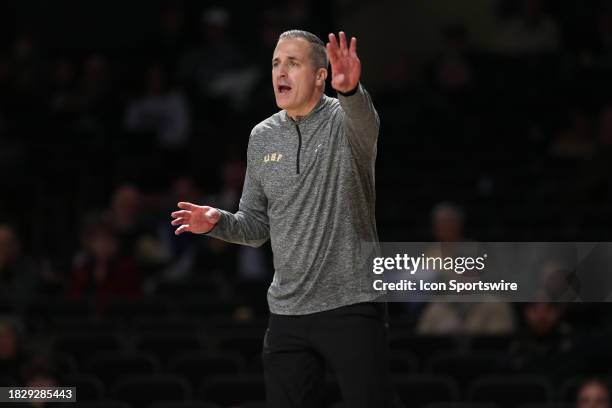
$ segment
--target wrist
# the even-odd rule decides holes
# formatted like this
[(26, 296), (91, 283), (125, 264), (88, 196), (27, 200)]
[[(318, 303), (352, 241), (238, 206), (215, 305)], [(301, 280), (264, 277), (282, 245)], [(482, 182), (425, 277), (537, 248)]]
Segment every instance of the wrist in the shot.
[(357, 91), (359, 87), (359, 82), (354, 88), (350, 90), (345, 92), (337, 91), (340, 95), (345, 96), (345, 97), (354, 95)]

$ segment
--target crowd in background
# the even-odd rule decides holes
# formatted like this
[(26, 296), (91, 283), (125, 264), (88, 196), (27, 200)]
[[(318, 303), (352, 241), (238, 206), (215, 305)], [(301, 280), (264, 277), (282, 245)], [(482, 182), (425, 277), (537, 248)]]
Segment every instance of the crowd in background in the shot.
[[(70, 304), (91, 304), (90, 316), (106, 317), (118, 298), (136, 302), (167, 296), (164, 288), (186, 286), (213, 288), (205, 294), (216, 302), (232, 304), (226, 311), (231, 320), (245, 321), (266, 315), (266, 289), (274, 273), (268, 245), (258, 249), (236, 246), (192, 234), (174, 235), (169, 215), (179, 200), (237, 210), (245, 171), (245, 154), (250, 128), (276, 111), (270, 77), (270, 56), (281, 31), (299, 26), (322, 36), (337, 29), (338, 12), (320, 18), (321, 1), (295, 0), (268, 4), (246, 18), (236, 8), (190, 2), (157, 3), (142, 18), (150, 33), (135, 46), (63, 48), (45, 37), (35, 24), (16, 26), (4, 37), (0, 58), (0, 306), (6, 317), (0, 325), (0, 377), (17, 378), (27, 384), (50, 384), (61, 376), (37, 359), (38, 339), (50, 324), (32, 305), (41, 299)], [(608, 241), (612, 208), (612, 4), (603, 0), (580, 4), (529, 0), (496, 2), (503, 21), (490, 48), (477, 49), (470, 38), (470, 26), (453, 20), (440, 31), (442, 48), (424, 62), (409, 52), (395, 53), (382, 61), (367, 61), (384, 66), (384, 85), (370, 91), (382, 119), (377, 166), (377, 217), (381, 241)], [(574, 395), (579, 408), (609, 407), (607, 378), (612, 357), (609, 340), (612, 327), (606, 304), (497, 303), (444, 303), (393, 305), (390, 312), (401, 328), (422, 336), (507, 336), (498, 372), (543, 375), (557, 383), (584, 375), (604, 378), (587, 380)], [(362, 1), (347, 1), (332, 10), (362, 6)], [(327, 95), (335, 95), (328, 83)]]

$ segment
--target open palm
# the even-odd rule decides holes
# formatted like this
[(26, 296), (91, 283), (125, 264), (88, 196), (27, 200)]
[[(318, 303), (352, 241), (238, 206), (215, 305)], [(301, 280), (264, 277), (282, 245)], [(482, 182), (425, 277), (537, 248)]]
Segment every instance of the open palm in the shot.
[(175, 234), (179, 235), (184, 232), (201, 233), (209, 232), (219, 220), (221, 214), (217, 209), (206, 206), (200, 206), (186, 202), (179, 202), (177, 206), (183, 210), (173, 212), (171, 216), (175, 219), (170, 223), (174, 226), (180, 226), (176, 229)]
[(346, 93), (351, 91), (356, 88), (359, 82), (361, 71), (361, 64), (356, 52), (357, 42), (356, 37), (351, 37), (350, 46), (347, 46), (346, 36), (344, 32), (339, 31), (339, 43), (334, 34), (329, 34), (329, 42), (326, 47), (331, 67), (332, 79), (331, 83), (333, 88), (339, 92)]

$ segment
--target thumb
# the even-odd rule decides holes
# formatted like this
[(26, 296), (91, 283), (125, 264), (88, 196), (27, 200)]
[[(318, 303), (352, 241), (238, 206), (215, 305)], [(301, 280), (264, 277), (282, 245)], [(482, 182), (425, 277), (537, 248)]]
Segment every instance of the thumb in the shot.
[(213, 208), (209, 208), (206, 212), (205, 215), (209, 222), (216, 224), (218, 221), (221, 215), (219, 211)]

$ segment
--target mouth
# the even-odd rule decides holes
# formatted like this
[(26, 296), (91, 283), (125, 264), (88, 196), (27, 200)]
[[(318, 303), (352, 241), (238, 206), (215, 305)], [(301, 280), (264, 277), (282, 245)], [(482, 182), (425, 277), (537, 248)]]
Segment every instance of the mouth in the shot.
[(289, 92), (292, 88), (290, 86), (286, 85), (278, 85), (278, 87), (277, 88), (279, 93), (282, 94)]

